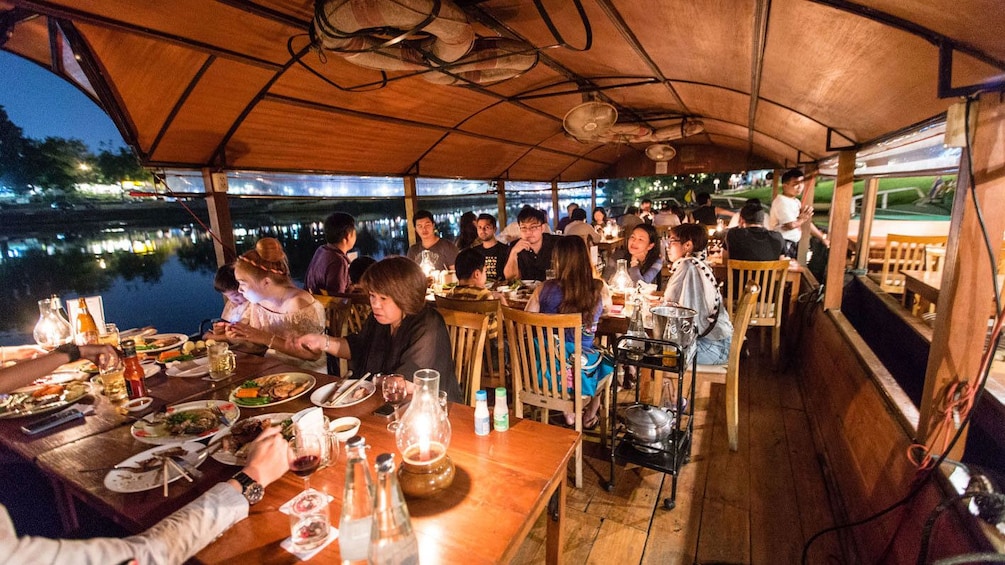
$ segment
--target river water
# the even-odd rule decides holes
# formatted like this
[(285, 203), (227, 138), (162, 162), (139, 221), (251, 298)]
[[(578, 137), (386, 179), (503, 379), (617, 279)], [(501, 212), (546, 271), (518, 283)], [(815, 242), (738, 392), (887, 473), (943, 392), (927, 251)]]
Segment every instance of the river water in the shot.
[[(115, 222), (114, 226), (89, 224), (55, 226), (16, 233), (0, 227), (0, 346), (33, 343), (32, 331), (39, 317), (37, 301), (57, 293), (66, 302), (80, 296), (101, 295), (105, 321), (116, 323), (120, 329), (153, 326), (162, 332), (195, 333), (202, 321), (219, 315), (224, 299), (212, 288), (216, 266), (212, 239), (198, 223), (159, 226), (126, 220)], [(310, 260), (318, 246), (324, 243), (322, 222), (315, 213), (279, 219), (272, 215), (234, 217), (234, 230), (239, 253), (251, 248), (260, 237), (277, 237), (286, 249), (294, 279), (300, 286)], [(379, 259), (392, 254), (403, 254), (407, 248), (407, 230), (402, 201), (389, 202), (387, 213), (357, 215), (357, 253)], [(442, 237), (453, 239), (458, 233), (456, 221), (463, 212), (456, 203), (431, 207)], [(473, 210), (495, 214), (493, 198)]]

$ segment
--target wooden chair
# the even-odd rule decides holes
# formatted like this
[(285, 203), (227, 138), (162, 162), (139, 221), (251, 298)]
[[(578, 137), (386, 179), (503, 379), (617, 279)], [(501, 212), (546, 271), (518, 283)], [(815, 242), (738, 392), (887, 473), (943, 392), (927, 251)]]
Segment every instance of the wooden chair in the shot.
[[(363, 323), (371, 313), (371, 309), (368, 295), (359, 293), (333, 295), (323, 294), (311, 294), (325, 307), (326, 315), (326, 332), (332, 336), (344, 336), (357, 333), (361, 330)], [(348, 359), (338, 359), (338, 375), (348, 375)], [(330, 363), (329, 373), (335, 368)]]
[(736, 303), (736, 310), (732, 320), (734, 329), (727, 365), (697, 365), (697, 374), (702, 377), (709, 377), (713, 380), (717, 380), (724, 375), (726, 388), (726, 411), (727, 433), (730, 449), (736, 452), (738, 448), (738, 375), (742, 349), (746, 332), (752, 319), (760, 289), (754, 282), (748, 282), (744, 294)]
[(773, 261), (746, 261), (729, 259), (727, 265), (727, 294), (726, 298), (728, 311), (735, 316), (734, 302), (740, 297), (740, 289), (745, 287), (751, 281), (761, 288), (748, 325), (752, 326), (771, 328), (771, 361), (777, 366), (780, 355), (782, 311), (784, 303), (784, 287), (790, 260), (784, 259)]
[(438, 310), (448, 309), (457, 311), (478, 313), (487, 315), (489, 327), (496, 320), (496, 331), (488, 334), (486, 340), (485, 354), (482, 366), (482, 374), (488, 381), (511, 389), (506, 377), (504, 358), (504, 342), (502, 335), (500, 300), (496, 299), (476, 300), (464, 299), (435, 295), (435, 303)]
[[(524, 404), (540, 408), (540, 422), (547, 423), (550, 410), (575, 413), (575, 430), (583, 432), (582, 412), (583, 408), (582, 378), (574, 378), (571, 393), (565, 383), (565, 376), (568, 370), (574, 375), (580, 375), (582, 371), (582, 317), (577, 314), (554, 314), (532, 313), (503, 306), (503, 323), (510, 352), (510, 363), (513, 374), (514, 398), (513, 402), (517, 418), (523, 418)], [(606, 436), (607, 416), (610, 412), (610, 376), (597, 384), (597, 394), (601, 394), (602, 405), (599, 413), (601, 436)], [(582, 442), (578, 442), (576, 450), (575, 471), (575, 487), (582, 488)], [(574, 352), (570, 360), (565, 351), (565, 331), (573, 330), (575, 343)]]
[(486, 339), (488, 332), (488, 318), (486, 314), (460, 311), (443, 308), (437, 308), (443, 318), (449, 332), (452, 354), (455, 364), (455, 371), (465, 402), (471, 406), (475, 406), (475, 394), (481, 387), (482, 364)]
[(947, 236), (925, 236), (888, 234), (884, 254), (883, 263), (879, 273), (870, 274), (869, 277), (879, 284), (881, 290), (893, 294), (902, 294), (904, 290), (904, 278), (900, 270), (926, 270), (925, 251), (926, 246), (934, 246), (945, 247), (947, 240)]

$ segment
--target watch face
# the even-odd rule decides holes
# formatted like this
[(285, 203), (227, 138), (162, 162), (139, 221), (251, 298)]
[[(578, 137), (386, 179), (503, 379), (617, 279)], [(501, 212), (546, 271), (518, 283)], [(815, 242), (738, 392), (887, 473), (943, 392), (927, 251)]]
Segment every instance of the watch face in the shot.
[(260, 501), (264, 495), (264, 487), (256, 482), (248, 486), (244, 490), (244, 495), (251, 505)]

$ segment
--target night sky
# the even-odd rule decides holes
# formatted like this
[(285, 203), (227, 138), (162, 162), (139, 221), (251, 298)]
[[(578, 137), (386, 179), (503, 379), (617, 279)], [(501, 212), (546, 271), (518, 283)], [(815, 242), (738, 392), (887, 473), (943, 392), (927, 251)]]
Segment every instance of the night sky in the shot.
[(49, 136), (82, 139), (94, 153), (100, 150), (99, 143), (103, 142), (115, 148), (125, 145), (121, 135), (109, 117), (93, 102), (74, 86), (32, 62), (0, 50), (0, 77), (4, 77), (0, 91), (0, 106), (4, 107), (10, 120), (22, 129), (25, 137), (41, 140)]

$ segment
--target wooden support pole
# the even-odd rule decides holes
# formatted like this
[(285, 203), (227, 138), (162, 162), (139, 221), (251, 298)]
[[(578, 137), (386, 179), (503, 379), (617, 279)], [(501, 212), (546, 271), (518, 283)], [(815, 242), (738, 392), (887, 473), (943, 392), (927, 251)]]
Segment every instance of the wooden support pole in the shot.
[(236, 259), (236, 243), (227, 195), (228, 185), (226, 173), (222, 172), (213, 173), (207, 168), (203, 168), (202, 173), (206, 196), (211, 229), (216, 236), (213, 243), (216, 261), (219, 267)]
[(416, 183), (416, 177), (412, 175), (403, 177), (405, 197), (405, 206), (408, 237), (408, 246), (414, 245), (417, 241), (417, 238), (414, 225), (414, 218), (415, 214), (418, 209), (418, 203)]
[(867, 272), (870, 250), (871, 231), (876, 212), (876, 207), (878, 192), (879, 179), (875, 177), (871, 177), (866, 180), (859, 225), (856, 261), (855, 268), (862, 272)]
[(558, 226), (560, 218), (559, 201), (558, 185), (557, 181), (553, 180), (551, 188), (553, 215), (552, 231), (556, 231)]
[[(815, 188), (817, 175), (810, 171), (806, 171), (805, 175), (809, 178), (805, 179), (804, 188), (801, 199), (802, 206), (808, 206), (812, 207), (814, 202)], [(798, 263), (805, 266), (807, 253), (809, 246), (809, 242), (812, 238), (811, 231), (807, 225), (804, 225), (801, 232), (801, 238), (798, 247), (797, 259)]]
[[(943, 437), (935, 435), (937, 423), (945, 419), (942, 410), (947, 392), (952, 385), (964, 382), (976, 387), (981, 356), (984, 352), (989, 319), (994, 313), (992, 277), (997, 275), (989, 259), (983, 233), (976, 212), (974, 198), (979, 202), (993, 252), (999, 254), (1005, 222), (1005, 161), (1005, 156), (1000, 149), (1005, 136), (1005, 105), (997, 94), (985, 94), (971, 106), (971, 112), (977, 112), (977, 125), (971, 133), (972, 148), (963, 150), (951, 218), (950, 232), (937, 307), (937, 313), (925, 379), (918, 429), (918, 440), (932, 443), (935, 455), (942, 451)], [(961, 459), (966, 441), (966, 430), (949, 452), (949, 458)], [(947, 433), (951, 435), (957, 431), (951, 428)], [(973, 194), (970, 189), (971, 180), (974, 184)]]
[(587, 223), (593, 223), (593, 211), (597, 206), (597, 182), (595, 178), (591, 180), (591, 200), (590, 209), (588, 214)]
[(505, 180), (501, 179), (496, 181), (497, 185), (497, 233), (501, 231), (507, 224)]
[[(831, 204), (829, 225), (828, 229), (830, 244), (825, 286), (824, 309), (840, 309), (843, 291), (843, 279), (845, 270), (851, 205), (852, 201), (856, 152), (849, 150), (839, 152), (838, 172)], [(807, 234), (809, 230), (804, 230), (804, 239)]]
[(774, 202), (775, 196), (776, 198), (779, 193), (781, 185), (781, 176), (785, 172), (779, 169), (775, 169), (773, 172), (772, 185), (771, 202)]

